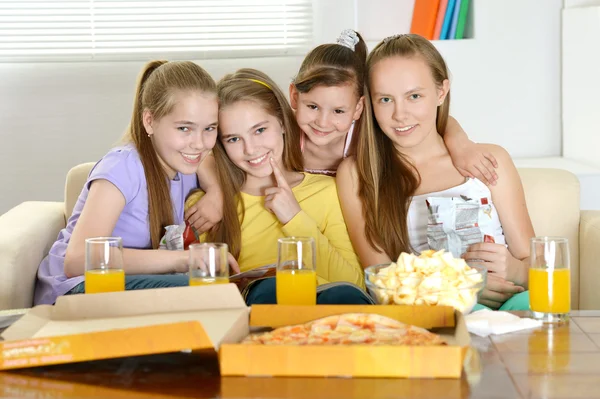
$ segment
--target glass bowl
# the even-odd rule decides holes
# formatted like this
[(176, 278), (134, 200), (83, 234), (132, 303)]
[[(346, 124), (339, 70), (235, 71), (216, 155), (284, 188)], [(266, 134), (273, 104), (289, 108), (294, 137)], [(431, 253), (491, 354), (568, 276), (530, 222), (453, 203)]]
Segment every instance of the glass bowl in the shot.
[(366, 288), (376, 303), (388, 305), (392, 304), (405, 305), (426, 305), (435, 306), (440, 305), (451, 306), (464, 314), (470, 313), (477, 302), (480, 294), (487, 282), (487, 269), (480, 265), (468, 265), (471, 269), (463, 274), (464, 278), (460, 279), (456, 277), (443, 275), (440, 271), (428, 276), (417, 273), (399, 273), (387, 278), (378, 274), (381, 269), (387, 268), (391, 264), (380, 264), (371, 266), (365, 269)]

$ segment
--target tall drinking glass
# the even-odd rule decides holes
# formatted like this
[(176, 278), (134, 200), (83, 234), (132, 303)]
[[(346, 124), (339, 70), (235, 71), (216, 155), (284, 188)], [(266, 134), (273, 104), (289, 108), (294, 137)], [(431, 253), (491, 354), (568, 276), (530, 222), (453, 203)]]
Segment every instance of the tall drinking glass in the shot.
[(225, 284), (229, 283), (228, 246), (223, 243), (201, 243), (199, 244), (191, 244), (189, 247), (189, 282), (190, 286), (206, 285), (213, 284)]
[(276, 288), (277, 304), (284, 305), (316, 305), (316, 290), (317, 286), (316, 271), (316, 259), (315, 242), (312, 237), (287, 237), (278, 239), (278, 257), (276, 277)]
[(123, 267), (123, 254), (122, 239), (119, 237), (99, 237), (95, 238), (85, 239), (85, 293), (95, 293), (125, 291), (125, 275)]
[(567, 320), (570, 309), (571, 290), (570, 285), (570, 257), (568, 243), (568, 239), (559, 237), (536, 237), (531, 239), (531, 253), (529, 275), (530, 306), (534, 317), (548, 323), (562, 322)]

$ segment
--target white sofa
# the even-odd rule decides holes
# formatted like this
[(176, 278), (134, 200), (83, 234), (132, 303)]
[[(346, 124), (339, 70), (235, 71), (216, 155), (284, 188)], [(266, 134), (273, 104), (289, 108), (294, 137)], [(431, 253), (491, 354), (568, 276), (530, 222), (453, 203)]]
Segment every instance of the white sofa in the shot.
[[(567, 171), (556, 169), (526, 169), (519, 169), (524, 186), (528, 206), (535, 230), (537, 235), (561, 236), (568, 237), (570, 242), (572, 274), (572, 309), (600, 309), (600, 268), (596, 265), (600, 257), (600, 211), (581, 211), (579, 207), (579, 182), (575, 176)], [(93, 163), (87, 163), (76, 166), (68, 172), (66, 181), (64, 202), (25, 202), (15, 207), (0, 217), (0, 309), (24, 308), (32, 306), (35, 279), (38, 266), (47, 253), (71, 214), (75, 203)]]

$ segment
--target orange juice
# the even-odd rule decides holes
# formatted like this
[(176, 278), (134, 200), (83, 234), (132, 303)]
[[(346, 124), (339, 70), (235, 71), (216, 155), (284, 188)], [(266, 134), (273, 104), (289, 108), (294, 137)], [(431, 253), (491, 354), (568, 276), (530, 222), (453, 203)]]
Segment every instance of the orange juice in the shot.
[(316, 272), (313, 270), (305, 270), (290, 269), (286, 270), (278, 270), (276, 274), (276, 284), (277, 304), (284, 305), (316, 305), (316, 291), (317, 285)]
[(544, 313), (555, 313), (564, 314), (570, 311), (570, 269), (553, 269), (555, 270), (536, 268), (529, 268), (529, 275), (530, 307), (532, 311)]
[(89, 270), (85, 272), (85, 293), (97, 293), (121, 291), (125, 291), (125, 274), (123, 269), (96, 269), (94, 270)]
[(190, 277), (189, 284), (191, 286), (198, 286), (216, 284), (228, 284), (230, 280), (226, 277)]

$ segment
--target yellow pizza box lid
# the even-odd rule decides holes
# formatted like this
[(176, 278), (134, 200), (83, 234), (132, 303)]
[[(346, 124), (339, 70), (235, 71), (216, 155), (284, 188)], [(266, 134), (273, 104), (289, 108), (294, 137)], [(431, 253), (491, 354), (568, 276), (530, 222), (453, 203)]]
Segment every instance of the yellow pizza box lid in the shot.
[(41, 305), (33, 308), (4, 332), (1, 337), (6, 341), (0, 342), (0, 369), (12, 369), (141, 355), (214, 348), (216, 351), (223, 342), (237, 342), (248, 334), (249, 309), (234, 284), (221, 285), (165, 288), (94, 294), (60, 296), (55, 305)]

